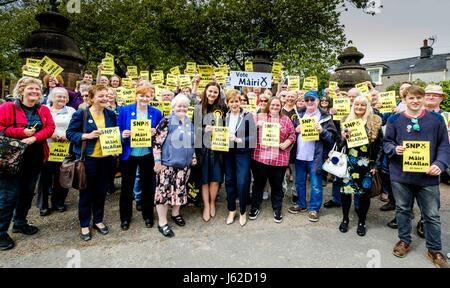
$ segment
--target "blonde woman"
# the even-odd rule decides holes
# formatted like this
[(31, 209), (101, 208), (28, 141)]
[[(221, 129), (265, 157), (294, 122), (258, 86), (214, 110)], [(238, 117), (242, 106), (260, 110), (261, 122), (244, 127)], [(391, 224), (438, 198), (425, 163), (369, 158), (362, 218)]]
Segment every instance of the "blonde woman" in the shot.
[[(371, 103), (367, 97), (363, 96), (357, 96), (354, 100), (350, 113), (343, 123), (354, 120), (360, 119), (364, 122), (369, 142), (368, 144), (348, 149), (348, 170), (350, 177), (349, 179), (344, 179), (341, 191), (341, 196), (343, 215), (343, 220), (338, 229), (343, 233), (348, 232), (349, 218), (349, 213), (351, 202), (352, 194), (359, 195), (358, 223), (357, 232), (358, 236), (365, 236), (366, 232), (366, 227), (365, 222), (370, 203), (370, 194), (373, 178), (377, 170), (377, 166), (381, 166), (382, 143), (381, 118), (373, 113)], [(352, 135), (348, 129), (341, 129), (341, 134), (343, 145), (347, 146), (347, 140)]]
[(32, 235), (38, 233), (38, 228), (27, 223), (27, 215), (32, 203), (33, 195), (36, 184), (43, 165), (49, 154), (49, 149), (46, 140), (51, 137), (55, 129), (55, 125), (52, 116), (48, 107), (40, 104), (42, 93), (42, 82), (37, 79), (29, 77), (23, 77), (18, 82), (14, 90), (14, 95), (17, 101), (4, 103), (0, 107), (0, 131), (4, 131), (5, 136), (17, 139), (28, 145), (24, 153), (23, 158), (22, 166), (18, 174), (12, 175), (0, 171), (0, 250), (5, 250), (13, 248), (16, 245), (7, 233), (12, 218), (14, 223), (12, 232), (28, 235)]

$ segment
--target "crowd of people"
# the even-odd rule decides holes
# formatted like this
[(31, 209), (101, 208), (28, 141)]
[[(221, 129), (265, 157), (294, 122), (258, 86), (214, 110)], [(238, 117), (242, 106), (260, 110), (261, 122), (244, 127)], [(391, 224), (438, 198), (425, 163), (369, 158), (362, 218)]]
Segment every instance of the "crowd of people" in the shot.
[[(191, 174), (197, 175), (202, 202), (202, 221), (207, 222), (216, 216), (216, 202), (221, 185), (225, 186), (228, 214), (225, 220), (226, 225), (233, 224), (239, 211), (239, 224), (244, 227), (248, 220), (256, 220), (260, 214), (263, 202), (269, 189), (274, 222), (283, 223), (283, 197), (291, 195), (293, 206), (286, 210), (292, 214), (306, 213), (309, 221), (319, 222), (321, 208), (342, 207), (342, 221), (335, 227), (345, 234), (351, 226), (349, 218), (352, 196), (358, 220), (355, 233), (363, 238), (367, 232), (366, 222), (374, 183), (380, 177), (382, 186), (383, 211), (395, 210), (395, 217), (387, 226), (398, 230), (399, 242), (393, 247), (393, 255), (404, 258), (410, 249), (414, 199), (421, 211), (417, 229), (419, 234), (425, 238), (429, 259), (438, 267), (449, 267), (442, 253), (439, 186), (441, 173), (446, 173), (450, 161), (449, 114), (439, 108), (446, 95), (439, 85), (430, 85), (423, 89), (405, 81), (399, 91), (401, 103), (389, 113), (379, 113), (378, 92), (369, 84), (371, 93), (363, 93), (355, 87), (347, 92), (336, 90), (336, 97), (350, 99), (350, 113), (339, 122), (332, 117), (336, 114), (329, 88), (320, 93), (316, 91), (289, 91), (286, 84), (281, 83), (276, 93), (256, 87), (248, 91), (226, 88), (214, 81), (198, 92), (199, 78), (194, 78), (192, 87), (177, 87), (176, 91), (162, 90), (160, 100), (170, 102), (171, 112), (165, 114), (151, 105), (156, 99), (155, 88), (149, 79), (139, 79), (133, 83), (136, 93), (135, 103), (126, 105), (117, 96), (116, 89), (121, 88), (121, 78), (115, 74), (109, 78), (99, 73), (95, 86), (92, 72), (86, 71), (75, 91), (64, 88), (62, 77), (46, 76), (43, 81), (29, 77), (22, 77), (16, 85), (12, 101), (0, 105), (0, 127), (7, 137), (16, 138), (27, 144), (20, 172), (16, 176), (0, 172), (0, 250), (11, 249), (16, 245), (7, 232), (13, 221), (12, 233), (35, 234), (39, 229), (26, 221), (37, 186), (40, 215), (44, 217), (55, 211), (64, 212), (67, 208), (65, 202), (69, 190), (59, 184), (61, 162), (48, 161), (50, 145), (54, 142), (69, 142), (71, 154), (85, 161), (87, 188), (80, 190), (78, 208), (81, 240), (92, 240), (91, 228), (105, 236), (109, 231), (104, 218), (105, 198), (114, 188), (114, 178), (121, 173), (120, 206), (120, 228), (125, 231), (131, 226), (134, 199), (148, 229), (154, 226), (156, 209), (158, 231), (167, 238), (176, 235), (167, 218), (171, 207), (171, 219), (176, 226), (186, 226), (181, 209), (187, 202), (187, 183)], [(424, 173), (406, 172), (403, 167), (404, 141), (426, 141), (429, 146), (430, 165)], [(333, 149), (347, 151), (347, 177), (339, 178), (323, 171), (322, 166)], [(105, 155), (100, 141), (102, 129), (119, 127), (122, 151), (116, 155)], [(135, 120), (148, 120), (152, 138), (150, 145), (136, 147), (131, 144), (132, 126)], [(352, 133), (341, 124), (357, 120), (363, 122), (368, 142), (355, 147), (348, 144)], [(217, 128), (227, 128), (228, 151), (213, 148)], [(302, 139), (302, 119), (314, 119), (313, 130), (319, 136), (313, 141)], [(333, 178), (332, 198), (323, 204), (323, 184)], [(276, 146), (267, 141), (267, 127), (275, 127)], [(287, 181), (295, 182), (291, 192), (287, 191)], [(248, 109), (251, 99), (256, 101), (256, 109)], [(307, 202), (307, 180), (310, 184), (310, 196)], [(194, 109), (192, 117), (187, 111)]]

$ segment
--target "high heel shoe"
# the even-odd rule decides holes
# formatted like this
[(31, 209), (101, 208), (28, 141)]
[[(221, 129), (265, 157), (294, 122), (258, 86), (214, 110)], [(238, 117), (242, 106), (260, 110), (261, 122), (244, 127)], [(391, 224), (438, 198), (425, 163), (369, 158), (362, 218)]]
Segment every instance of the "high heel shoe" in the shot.
[(243, 225), (244, 227), (247, 222), (247, 216), (245, 212), (244, 214), (240, 214), (239, 223), (240, 221), (241, 228)]
[(215, 206), (210, 206), (210, 214), (211, 218), (214, 218), (216, 214), (216, 210)]
[(203, 221), (207, 222), (210, 221), (211, 217), (210, 214), (210, 210), (206, 208), (205, 207), (203, 211), (203, 215), (202, 217)]
[(230, 211), (226, 220), (226, 224), (229, 225), (233, 223), (234, 223), (235, 215), (236, 215), (236, 211)]

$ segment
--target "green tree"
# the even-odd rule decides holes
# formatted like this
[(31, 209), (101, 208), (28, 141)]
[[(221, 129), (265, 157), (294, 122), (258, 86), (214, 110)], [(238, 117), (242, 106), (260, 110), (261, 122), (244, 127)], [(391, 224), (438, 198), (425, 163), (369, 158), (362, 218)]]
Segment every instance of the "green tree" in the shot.
[[(242, 70), (244, 61), (249, 58), (248, 52), (259, 44), (258, 33), (265, 32), (264, 45), (273, 52), (274, 57), (283, 62), (287, 71), (292, 74), (307, 75), (315, 75), (325, 78), (330, 68), (336, 64), (336, 57), (346, 43), (343, 27), (339, 21), (340, 14), (345, 11), (345, 5), (351, 4), (363, 9), (367, 6), (368, 0), (226, 0), (115, 0), (82, 0), (81, 13), (67, 14), (64, 0), (59, 10), (71, 20), (70, 34), (74, 37), (87, 61), (86, 68), (94, 71), (107, 51), (115, 55), (117, 72), (123, 75), (127, 65), (138, 65), (142, 70), (165, 69), (178, 65), (184, 66), (186, 61), (193, 60), (200, 64), (216, 65), (222, 63), (229, 64), (232, 68)], [(12, 74), (20, 75), (21, 60), (18, 55), (19, 49), (25, 39), (37, 27), (32, 15), (47, 8), (45, 0), (31, 2), (23, 0), (0, 8), (0, 72), (3, 76)]]

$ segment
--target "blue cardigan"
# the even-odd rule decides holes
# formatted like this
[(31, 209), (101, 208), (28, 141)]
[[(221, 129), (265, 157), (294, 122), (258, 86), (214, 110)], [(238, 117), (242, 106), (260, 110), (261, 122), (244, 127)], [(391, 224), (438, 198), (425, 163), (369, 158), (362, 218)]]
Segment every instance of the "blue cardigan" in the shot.
[[(137, 120), (136, 104), (132, 104), (123, 107), (120, 111), (119, 116), (117, 120), (117, 126), (119, 126), (121, 134), (121, 136), (124, 130), (131, 130), (131, 120)], [(163, 118), (162, 113), (157, 109), (148, 105), (148, 110), (147, 119), (151, 121), (151, 127), (155, 128)], [(123, 152), (121, 155), (121, 160), (128, 160), (131, 153), (130, 138), (124, 139), (122, 137)], [(152, 152), (151, 146), (150, 148), (150, 152)]]
[[(66, 132), (66, 136), (69, 141), (73, 143), (73, 150), (78, 159), (81, 155), (82, 142), (81, 138), (83, 133), (83, 118), (85, 110), (79, 108), (73, 115), (69, 124), (68, 128)], [(112, 110), (104, 109), (105, 124), (105, 128), (110, 128), (116, 126), (116, 115)], [(98, 129), (89, 110), (87, 110), (88, 114), (86, 125), (86, 132), (84, 133), (89, 133), (93, 131)], [(92, 154), (94, 150), (95, 145), (98, 139), (91, 139), (86, 141), (86, 155), (88, 156)]]

